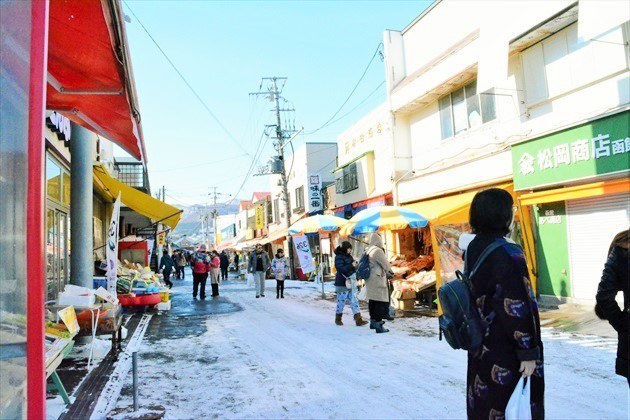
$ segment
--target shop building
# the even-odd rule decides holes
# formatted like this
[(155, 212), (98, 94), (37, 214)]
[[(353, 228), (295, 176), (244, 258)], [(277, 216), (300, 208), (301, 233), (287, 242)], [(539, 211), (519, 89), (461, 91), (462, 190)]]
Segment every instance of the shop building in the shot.
[[(117, 195), (121, 190), (131, 203), (143, 193), (113, 178), (111, 163), (101, 159), (100, 153), (106, 149), (107, 139), (113, 141), (145, 166), (146, 157), (120, 2), (115, 0), (96, 2), (50, 0), (5, 2), (0, 3), (1, 44), (0, 141), (0, 255), (4, 263), (0, 269), (0, 310), (3, 326), (12, 325), (9, 336), (4, 329), (0, 343), (3, 356), (0, 362), (0, 418), (45, 418), (46, 360), (44, 333), (44, 302), (67, 283), (91, 287), (94, 270), (95, 244), (103, 241), (104, 224), (111, 212), (106, 205), (114, 200), (107, 192)], [(154, 220), (162, 220), (173, 225), (179, 220), (179, 212), (169, 218), (153, 203), (140, 200), (141, 204), (128, 206)]]
[(630, 168), (630, 111), (626, 110), (591, 121), (513, 146), (514, 184), (521, 206), (528, 207), (533, 215), (536, 238), (536, 250), (538, 273), (538, 291), (543, 302), (550, 304), (570, 302), (586, 304), (592, 306), (611, 241), (616, 234), (628, 228), (630, 223), (630, 182), (628, 175)]
[[(395, 144), (408, 144), (409, 171), (393, 183), (394, 202), (416, 209), (429, 219), (438, 280), (450, 280), (461, 263), (457, 237), (466, 230), (470, 203), (476, 191), (490, 187), (504, 188), (514, 195), (512, 146), (619, 111), (628, 103), (627, 25), (613, 25), (586, 41), (578, 35), (579, 3), (565, 1), (538, 3), (512, 1), (507, 8), (492, 2), (441, 2), (437, 1), (402, 31), (384, 32), (386, 79), (389, 106), (393, 116), (393, 135)], [(518, 211), (515, 237), (524, 245), (534, 284), (538, 273), (531, 209), (526, 207)]]
[[(291, 225), (304, 217), (324, 213), (323, 189), (334, 182), (334, 176), (331, 172), (337, 165), (337, 157), (338, 147), (336, 143), (324, 142), (306, 142), (294, 150), (292, 154), (285, 156), (285, 167), (287, 172), (288, 186), (288, 194)], [(279, 248), (283, 248), (289, 256), (288, 245), (286, 239), (288, 228), (286, 224), (286, 207), (283, 195), (280, 175), (275, 174), (270, 176), (271, 202), (272, 213), (269, 225), (269, 235), (261, 242), (271, 245), (270, 251), (274, 253)], [(328, 259), (330, 254), (329, 235), (308, 234), (309, 242), (313, 256), (319, 260), (321, 258)]]

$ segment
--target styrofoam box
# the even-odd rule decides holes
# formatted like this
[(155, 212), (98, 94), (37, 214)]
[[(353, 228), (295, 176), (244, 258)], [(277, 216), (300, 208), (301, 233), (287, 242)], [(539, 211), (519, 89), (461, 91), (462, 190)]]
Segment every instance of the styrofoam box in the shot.
[(63, 292), (58, 294), (57, 305), (71, 305), (77, 307), (92, 307), (95, 302), (95, 296), (91, 293), (87, 295), (78, 296), (76, 295), (71, 295)]
[(166, 311), (171, 310), (171, 301), (167, 301), (169, 302), (161, 302), (156, 305), (157, 309), (160, 310)]

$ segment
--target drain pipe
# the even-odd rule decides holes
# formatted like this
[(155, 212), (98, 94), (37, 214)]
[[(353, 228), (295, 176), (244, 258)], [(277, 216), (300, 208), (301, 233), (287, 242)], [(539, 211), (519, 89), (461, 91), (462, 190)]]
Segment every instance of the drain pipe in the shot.
[(133, 385), (133, 410), (134, 412), (138, 411), (139, 407), (138, 388), (138, 374), (137, 355), (137, 351), (132, 352), (132, 363)]

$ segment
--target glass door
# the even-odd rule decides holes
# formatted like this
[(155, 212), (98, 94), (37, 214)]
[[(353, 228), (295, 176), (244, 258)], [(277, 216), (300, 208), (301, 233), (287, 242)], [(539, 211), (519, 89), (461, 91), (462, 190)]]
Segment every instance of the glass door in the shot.
[(48, 208), (46, 214), (47, 214), (46, 235), (46, 268), (47, 290), (47, 295), (46, 300), (52, 300), (56, 299), (59, 290), (58, 273), (59, 273), (57, 256), (58, 250), (58, 229), (56, 221), (56, 210)]

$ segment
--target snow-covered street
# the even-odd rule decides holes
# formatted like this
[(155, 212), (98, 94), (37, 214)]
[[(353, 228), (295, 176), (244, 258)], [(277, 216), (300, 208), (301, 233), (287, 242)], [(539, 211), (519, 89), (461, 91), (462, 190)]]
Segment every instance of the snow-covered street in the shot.
[[(284, 299), (275, 299), (275, 281), (268, 281), (266, 297), (256, 300), (254, 290), (246, 288), (245, 282), (231, 281), (221, 286), (220, 299), (192, 302), (191, 281), (175, 281), (173, 304), (200, 310), (199, 314), (179, 312), (154, 316), (140, 349), (140, 406), (164, 405), (167, 419), (205, 418), (465, 418), (465, 386), (466, 352), (453, 350), (437, 337), (437, 318), (404, 318), (388, 323), (391, 333), (377, 335), (366, 326), (356, 327), (347, 308), (343, 327), (334, 326), (334, 302), (321, 299), (317, 285), (288, 281)], [(615, 340), (573, 335), (546, 328), (544, 334), (546, 368), (546, 409), (548, 418), (613, 419), (628, 418), (628, 388), (624, 379), (614, 374)], [(123, 387), (118, 407), (131, 406), (131, 374)]]

